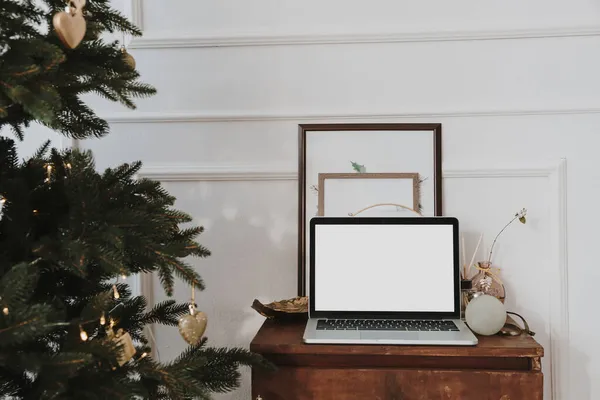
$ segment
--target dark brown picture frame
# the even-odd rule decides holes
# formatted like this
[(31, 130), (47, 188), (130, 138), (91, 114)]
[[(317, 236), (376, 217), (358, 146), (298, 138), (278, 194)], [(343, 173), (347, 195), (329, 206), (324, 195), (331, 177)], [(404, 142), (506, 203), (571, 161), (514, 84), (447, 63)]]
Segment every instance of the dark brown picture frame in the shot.
[(425, 131), (433, 133), (434, 187), (435, 205), (434, 215), (439, 216), (443, 215), (442, 186), (442, 123), (378, 123), (368, 124), (359, 123), (355, 124), (299, 124), (299, 180), (298, 228), (298, 296), (306, 296), (306, 261), (305, 257), (306, 251), (306, 174), (306, 143), (307, 133), (311, 131), (327, 132), (342, 131)]

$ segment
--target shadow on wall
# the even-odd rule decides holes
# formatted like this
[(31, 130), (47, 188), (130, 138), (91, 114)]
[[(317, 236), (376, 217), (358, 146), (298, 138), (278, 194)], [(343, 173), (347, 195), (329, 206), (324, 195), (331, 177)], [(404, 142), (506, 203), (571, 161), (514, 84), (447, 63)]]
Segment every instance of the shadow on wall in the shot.
[[(269, 300), (293, 297), (296, 292), (297, 253), (296, 210), (295, 204), (285, 187), (268, 186), (271, 196), (257, 195), (256, 191), (263, 194), (265, 189), (260, 183), (238, 183), (232, 187), (209, 184), (213, 187), (187, 187), (183, 191), (171, 183), (167, 189), (178, 198), (176, 206), (194, 216), (193, 225), (203, 225), (206, 231), (197, 240), (211, 251), (212, 255), (205, 259), (192, 258), (188, 261), (202, 276), (207, 287), (205, 291), (196, 293), (196, 299), (199, 309), (208, 315), (207, 337), (211, 346), (236, 346), (247, 347), (265, 318), (250, 308), (253, 299)], [(167, 361), (177, 356), (187, 345), (180, 336), (176, 327), (156, 326), (155, 333), (162, 361)], [(190, 287), (177, 279), (173, 298), (180, 302), (188, 302), (190, 298)], [(154, 302), (160, 302), (166, 298), (155, 276), (154, 283)]]
[(201, 295), (214, 321), (207, 333), (208, 337), (221, 344), (247, 346), (262, 323), (264, 318), (250, 308), (253, 300), (257, 298), (270, 301), (281, 298), (293, 297), (296, 291), (297, 261), (296, 245), (297, 237), (295, 229), (291, 233), (289, 222), (272, 215), (259, 217), (243, 218), (227, 216), (216, 220), (209, 234), (218, 240), (219, 244), (210, 244), (212, 264), (207, 266), (202, 259), (197, 261), (200, 271), (206, 282), (207, 288)]

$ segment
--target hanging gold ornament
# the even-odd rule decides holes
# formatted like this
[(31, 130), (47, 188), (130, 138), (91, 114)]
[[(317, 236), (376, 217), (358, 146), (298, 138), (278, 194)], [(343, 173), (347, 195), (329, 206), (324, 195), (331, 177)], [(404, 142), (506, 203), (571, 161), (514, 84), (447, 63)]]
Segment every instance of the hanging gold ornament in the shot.
[(131, 54), (127, 52), (127, 50), (124, 45), (121, 48), (122, 57), (124, 62), (133, 70), (134, 70), (136, 66), (136, 62), (134, 58)]
[(188, 344), (195, 345), (199, 343), (202, 338), (207, 326), (207, 317), (205, 313), (197, 311), (195, 304), (195, 288), (192, 284), (192, 296), (191, 303), (189, 306), (190, 314), (183, 316), (179, 319), (178, 327), (180, 334)]
[(188, 344), (195, 345), (199, 343), (202, 338), (207, 326), (207, 317), (205, 313), (196, 311), (195, 307), (191, 306), (190, 314), (184, 316), (179, 319), (178, 327), (181, 335)]
[(121, 351), (117, 358), (117, 362), (121, 367), (130, 360), (136, 354), (136, 350), (131, 337), (129, 333), (124, 331), (123, 329), (118, 329), (116, 334), (112, 328), (113, 323), (111, 323), (111, 327), (107, 331), (107, 335), (108, 339), (112, 341), (120, 347)]
[(72, 49), (76, 48), (80, 44), (84, 37), (86, 32), (86, 21), (83, 15), (83, 8), (86, 4), (86, 0), (70, 0), (65, 10), (54, 15), (53, 20), (53, 25), (57, 34), (57, 35), (64, 45)]

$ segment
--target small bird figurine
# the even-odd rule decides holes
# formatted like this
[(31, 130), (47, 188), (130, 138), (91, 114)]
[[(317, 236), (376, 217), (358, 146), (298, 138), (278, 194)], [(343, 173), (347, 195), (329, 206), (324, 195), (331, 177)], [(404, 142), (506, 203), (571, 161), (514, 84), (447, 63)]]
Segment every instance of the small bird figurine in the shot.
[(361, 165), (355, 162), (351, 161), (352, 169), (358, 173), (366, 173), (366, 169), (364, 165)]

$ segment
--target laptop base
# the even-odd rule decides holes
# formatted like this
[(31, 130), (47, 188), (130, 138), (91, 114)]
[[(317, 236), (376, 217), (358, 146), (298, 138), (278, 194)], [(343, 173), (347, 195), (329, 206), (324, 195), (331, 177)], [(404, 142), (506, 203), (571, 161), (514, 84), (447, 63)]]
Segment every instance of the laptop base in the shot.
[(458, 331), (402, 331), (380, 330), (317, 330), (317, 324), (319, 319), (313, 318), (308, 320), (303, 338), (304, 343), (311, 344), (344, 344), (367, 345), (375, 344), (404, 345), (471, 346), (477, 345), (478, 339), (470, 330), (462, 320), (452, 320), (458, 328)]

